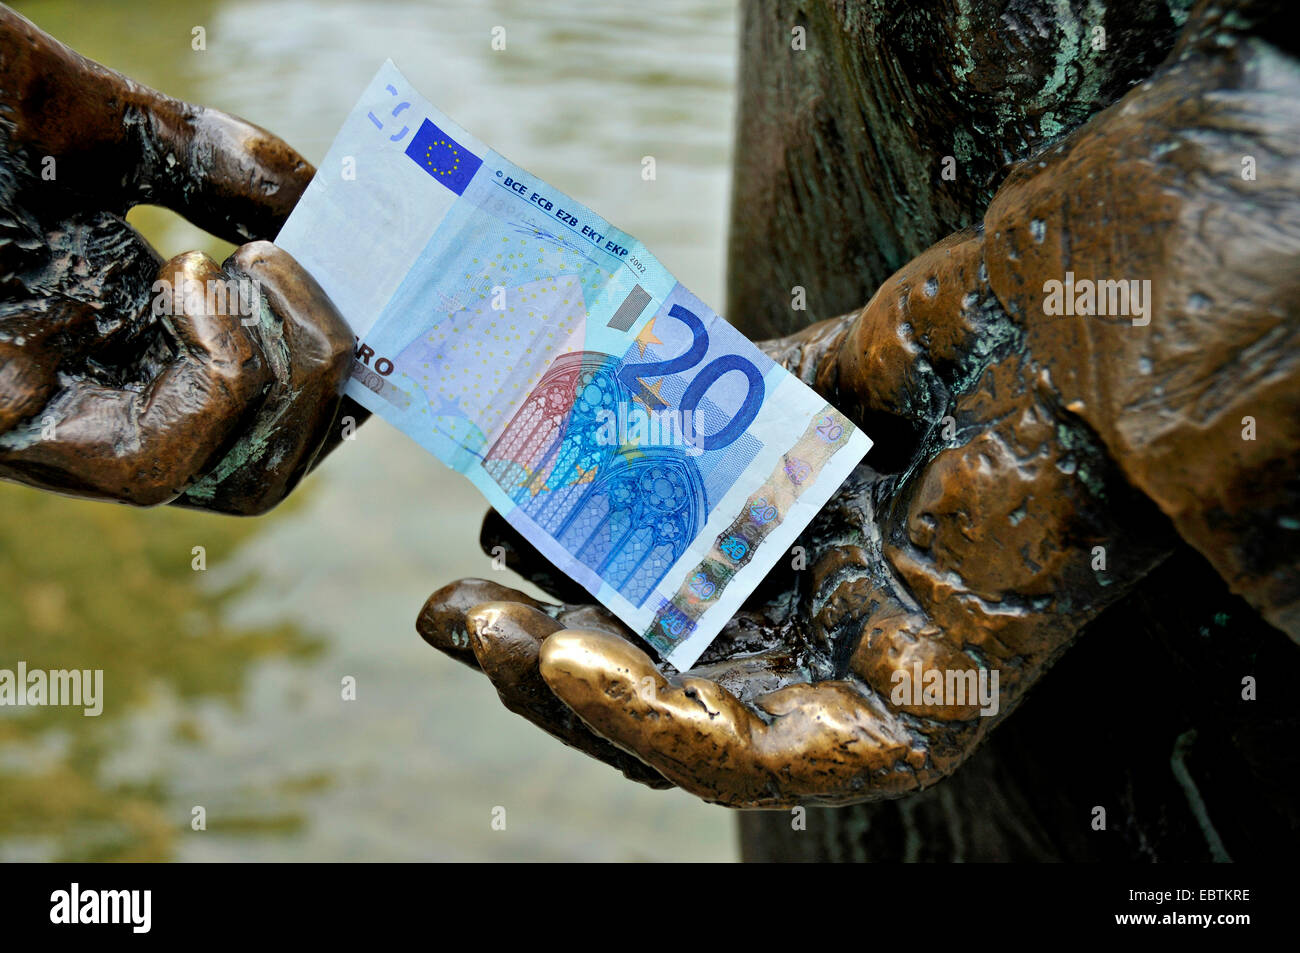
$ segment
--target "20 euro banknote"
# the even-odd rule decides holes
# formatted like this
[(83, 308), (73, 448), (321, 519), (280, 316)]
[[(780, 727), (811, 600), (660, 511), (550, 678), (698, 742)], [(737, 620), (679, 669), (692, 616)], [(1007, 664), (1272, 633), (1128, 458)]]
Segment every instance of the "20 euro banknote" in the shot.
[(692, 295), (633, 238), (498, 154), (423, 99), (389, 60), (379, 71), (350, 115), (277, 240), (317, 279), (352, 327), (358, 342), (347, 393), (470, 479), (509, 522), (679, 669), (688, 669), (870, 447), (867, 436)]

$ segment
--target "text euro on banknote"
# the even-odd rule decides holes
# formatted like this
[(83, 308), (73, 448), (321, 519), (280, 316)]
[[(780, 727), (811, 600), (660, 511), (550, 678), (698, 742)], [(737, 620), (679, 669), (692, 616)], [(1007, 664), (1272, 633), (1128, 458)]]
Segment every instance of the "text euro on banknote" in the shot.
[(868, 450), (872, 442), (827, 402), (773, 361), (676, 281), (640, 243), (498, 154), (424, 100), (390, 61), (384, 64), (351, 113), (277, 240), (319, 281), (358, 337), (348, 394), (470, 479), (509, 523), (680, 670), (693, 663)]

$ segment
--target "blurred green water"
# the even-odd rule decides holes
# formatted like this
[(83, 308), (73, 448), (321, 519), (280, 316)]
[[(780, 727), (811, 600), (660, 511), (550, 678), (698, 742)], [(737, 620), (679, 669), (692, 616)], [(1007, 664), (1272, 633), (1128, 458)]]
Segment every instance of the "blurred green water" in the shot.
[[(68, 500), (0, 483), (0, 668), (104, 668), (106, 701), (99, 719), (65, 709), (0, 709), (0, 859), (732, 859), (737, 851), (730, 815), (676, 792), (644, 791), (503, 711), (484, 679), (426, 648), (413, 632), (413, 618), (430, 590), (459, 576), (490, 574), (475, 541), (484, 504), (470, 485), (379, 421), (342, 448), (286, 505), (262, 520), (240, 521), (164, 508), (148, 512)], [(479, 137), (644, 241), (681, 280), (707, 301), (720, 304), (735, 42), (733, 4), (701, 0), (595, 5), (577, 2), (214, 2), (73, 2), (15, 3), (16, 9), (79, 51), (173, 95), (226, 109), (277, 132), (316, 162), (380, 61), (389, 56), (423, 92)], [(220, 258), (230, 249), (162, 210), (138, 209), (130, 217), (165, 255), (198, 247)], [(641, 157), (656, 156), (658, 179), (641, 181)], [(206, 546), (208, 571), (191, 570), (191, 549)], [(357, 701), (340, 700), (341, 678), (357, 679)], [(206, 808), (207, 831), (190, 830), (191, 809)], [(491, 29), (506, 27), (506, 51), (491, 50)], [(507, 808), (506, 831), (489, 828), (495, 806)], [(206, 29), (206, 51), (190, 48), (195, 25)]]

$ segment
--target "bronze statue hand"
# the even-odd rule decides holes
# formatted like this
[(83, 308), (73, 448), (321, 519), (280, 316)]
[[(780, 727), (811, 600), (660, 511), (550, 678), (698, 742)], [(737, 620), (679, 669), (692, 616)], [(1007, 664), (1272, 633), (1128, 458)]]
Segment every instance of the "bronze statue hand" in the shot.
[[(467, 579), (432, 594), (416, 624), (426, 641), (488, 675), (506, 705), (551, 733), (649, 784), (674, 784), (707, 800), (737, 807), (836, 804), (900, 795), (935, 782), (956, 768), (1094, 616), (1138, 583), (1183, 537), (1274, 624), (1300, 639), (1300, 567), (1288, 527), (1300, 525), (1300, 490), (1295, 483), (1300, 421), (1295, 275), (1299, 272), (1300, 120), (1275, 104), (1300, 101), (1300, 80), (1283, 53), (1251, 39), (1258, 25), (1202, 4), (1174, 54), (1156, 76), (1010, 176), (979, 227), (951, 236), (894, 274), (862, 311), (768, 345), (771, 352), (864, 426), (878, 446), (804, 533), (796, 548), (690, 672), (657, 668), (641, 641), (579, 592), (495, 515), (485, 523), (484, 547), (504, 546), (508, 564), (569, 603), (552, 607), (492, 582)], [(1150, 280), (1144, 303), (1122, 315), (1056, 316), (1047, 305), (1047, 284), (1069, 273), (1078, 281)], [(950, 691), (998, 675), (992, 705)], [(1135, 691), (1150, 673), (1127, 673), (1097, 672), (1102, 698), (1122, 677)], [(1247, 445), (1240, 434), (1244, 414), (1269, 423)], [(1257, 158), (1261, 188), (1240, 176), (1242, 154)], [(1213, 247), (1201, 239), (1207, 218), (1225, 241)], [(948, 690), (927, 696), (934, 671)], [(1236, 30), (1243, 42), (1219, 42)]]
[[(569, 605), (554, 610), (487, 581), (466, 580), (433, 594), (419, 618), (419, 632), (434, 645), (484, 670), (509, 706), (554, 734), (631, 772), (634, 756), (665, 779), (708, 800), (739, 807), (769, 807), (801, 802), (841, 803), (914, 791), (950, 772), (1089, 618), (1157, 560), (1162, 550), (1140, 538), (1144, 530), (1161, 541), (1154, 509), (1124, 487), (1098, 446), (1034, 379), (1019, 348), (1021, 335), (982, 276), (985, 242), (969, 232), (940, 244), (899, 272), (862, 312), (768, 345), (768, 351), (862, 422), (880, 445), (811, 524), (785, 562), (760, 588), (770, 599), (744, 607), (690, 673), (663, 675), (642, 643), (602, 609)], [(958, 708), (894, 694), (894, 672), (913, 673), (918, 662), (924, 670), (998, 672), (996, 711), (981, 716), (976, 698)], [(494, 515), (485, 528), (484, 546), (505, 545), (508, 564), (544, 585), (545, 560)], [(1089, 567), (1094, 543), (1113, 551), (1115, 585)]]
[[(0, 477), (55, 491), (146, 505), (171, 502), (237, 514), (260, 513), (282, 500), (318, 457), (339, 406), (353, 341), (349, 330), (319, 286), (284, 252), (265, 241), (281, 224), (312, 177), (314, 169), (280, 139), (233, 116), (172, 100), (76, 54), (6, 7), (0, 10)], [(246, 243), (221, 266), (197, 251), (164, 262), (123, 217), (133, 205), (162, 204), (226, 240)]]

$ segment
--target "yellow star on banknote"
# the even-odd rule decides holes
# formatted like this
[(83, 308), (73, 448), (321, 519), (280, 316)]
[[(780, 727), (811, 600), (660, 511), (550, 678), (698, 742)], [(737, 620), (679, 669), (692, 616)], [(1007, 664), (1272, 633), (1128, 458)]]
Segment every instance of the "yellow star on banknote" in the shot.
[[(667, 406), (660, 393), (663, 382), (662, 378), (651, 385), (647, 384), (645, 380), (641, 378), (636, 378), (642, 389), (634, 396), (634, 400), (640, 401), (648, 410), (654, 412)], [(647, 395), (654, 398), (653, 405)]]
[(545, 491), (549, 492), (551, 488), (545, 484), (546, 477), (544, 473), (539, 472), (535, 473), (529, 471), (527, 467), (522, 467), (527, 478), (516, 486), (528, 489), (532, 497), (537, 496), (540, 492)]
[(647, 348), (652, 344), (664, 344), (654, 333), (654, 326), (656, 318), (652, 317), (637, 335), (635, 341), (639, 348), (639, 356), (643, 357)]

